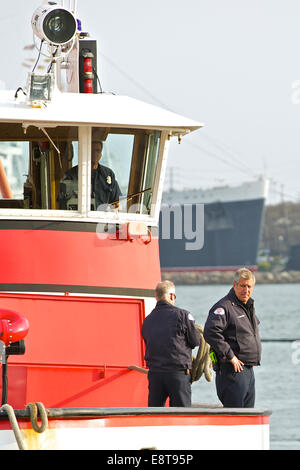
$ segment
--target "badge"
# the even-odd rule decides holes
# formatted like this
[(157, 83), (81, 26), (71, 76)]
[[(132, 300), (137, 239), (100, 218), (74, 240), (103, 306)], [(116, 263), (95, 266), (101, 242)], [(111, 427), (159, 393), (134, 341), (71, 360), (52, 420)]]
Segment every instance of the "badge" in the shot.
[(109, 174), (106, 179), (107, 183), (110, 184), (111, 184), (112, 180), (111, 182), (111, 177)]
[(225, 314), (225, 310), (221, 307), (220, 307), (216, 309), (213, 313), (217, 315), (223, 315)]

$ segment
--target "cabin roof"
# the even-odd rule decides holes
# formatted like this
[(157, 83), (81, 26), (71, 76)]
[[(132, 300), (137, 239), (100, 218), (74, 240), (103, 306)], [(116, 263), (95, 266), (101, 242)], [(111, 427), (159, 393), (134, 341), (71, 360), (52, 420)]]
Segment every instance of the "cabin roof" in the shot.
[(130, 97), (108, 94), (63, 93), (56, 91), (51, 102), (41, 108), (34, 108), (27, 101), (21, 90), (15, 99), (15, 91), (0, 91), (0, 122), (22, 122), (25, 126), (31, 123), (39, 123), (44, 127), (56, 125), (72, 125), (76, 126), (83, 125), (113, 127), (151, 128), (159, 130), (170, 130), (177, 134), (184, 134), (200, 128), (203, 124), (161, 108)]

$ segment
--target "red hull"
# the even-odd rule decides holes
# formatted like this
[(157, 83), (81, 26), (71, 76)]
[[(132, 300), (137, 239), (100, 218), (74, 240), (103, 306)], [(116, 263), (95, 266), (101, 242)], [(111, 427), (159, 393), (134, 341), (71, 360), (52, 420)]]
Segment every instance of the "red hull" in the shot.
[(139, 239), (132, 240), (98, 239), (96, 232), (47, 230), (17, 230), (0, 230), (1, 241), (0, 246), (1, 265), (0, 282), (1, 288), (0, 307), (14, 310), (28, 319), (30, 327), (26, 341), (26, 351), (24, 356), (11, 356), (8, 360), (8, 403), (15, 408), (24, 408), (27, 403), (41, 401), (47, 407), (88, 407), (147, 406), (147, 385), (146, 374), (127, 368), (132, 365), (144, 367), (144, 347), (140, 332), (145, 313), (144, 297), (152, 297), (154, 288), (160, 277), (157, 237), (148, 244)]
[[(48, 230), (12, 230), (0, 230), (0, 257), (1, 261), (0, 284), (30, 284), (88, 286), (99, 286), (141, 289), (154, 289), (157, 281), (160, 277), (160, 269), (158, 251), (158, 239), (153, 236), (150, 244), (145, 244), (141, 239), (127, 240), (120, 240), (112, 238), (100, 239), (95, 232)], [(45, 292), (49, 291), (45, 287)]]

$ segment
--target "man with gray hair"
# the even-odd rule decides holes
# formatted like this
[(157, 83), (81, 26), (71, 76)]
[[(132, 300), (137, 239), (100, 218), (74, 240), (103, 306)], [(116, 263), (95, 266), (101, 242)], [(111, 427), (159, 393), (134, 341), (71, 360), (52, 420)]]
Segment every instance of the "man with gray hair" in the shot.
[(155, 290), (155, 295), (157, 303), (155, 308), (145, 319), (142, 326), (142, 336), (145, 342), (146, 347), (145, 358), (149, 370), (148, 375), (148, 407), (158, 407), (165, 406), (168, 396), (170, 400), (170, 406), (191, 407), (191, 383), (192, 349), (200, 344), (200, 331), (196, 328), (193, 316), (187, 311), (174, 306), (176, 297), (174, 284), (170, 281), (163, 281), (158, 284)]
[(258, 328), (259, 321), (255, 313), (254, 302), (251, 296), (255, 283), (255, 277), (252, 272), (245, 268), (241, 268), (234, 274), (233, 287), (226, 296), (217, 302), (211, 309), (204, 327), (204, 338), (209, 343), (214, 354), (214, 368), (216, 372), (216, 387), (218, 396), (224, 407), (254, 407), (255, 399), (255, 383), (253, 366), (260, 365), (261, 353), (261, 342), (259, 337)]

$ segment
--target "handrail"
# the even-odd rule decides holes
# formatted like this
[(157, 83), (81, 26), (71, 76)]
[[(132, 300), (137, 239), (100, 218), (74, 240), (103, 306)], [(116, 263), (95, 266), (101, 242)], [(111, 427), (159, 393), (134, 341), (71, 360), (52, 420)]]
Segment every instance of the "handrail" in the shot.
[(115, 369), (119, 368), (133, 370), (139, 370), (144, 372), (148, 372), (148, 370), (140, 366), (133, 365), (119, 364), (118, 365), (114, 364), (65, 364), (50, 363), (30, 362), (10, 362), (10, 366), (18, 366), (37, 367), (54, 368), (52, 367), (59, 368), (71, 368), (94, 369), (106, 369), (108, 368)]
[(134, 365), (132, 365), (128, 366), (129, 371), (130, 370), (133, 370), (143, 373), (147, 374), (148, 373), (148, 369)]

